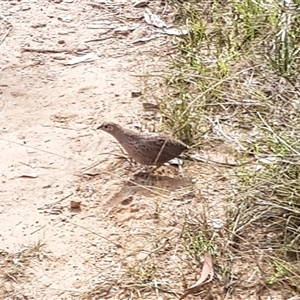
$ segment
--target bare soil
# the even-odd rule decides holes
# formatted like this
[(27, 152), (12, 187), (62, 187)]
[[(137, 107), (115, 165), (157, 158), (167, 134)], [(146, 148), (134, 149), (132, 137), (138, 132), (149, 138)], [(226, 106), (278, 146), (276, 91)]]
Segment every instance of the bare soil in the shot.
[[(123, 154), (115, 141), (108, 134), (94, 130), (103, 120), (113, 120), (124, 125), (131, 125), (140, 122), (151, 124), (155, 117), (144, 113), (142, 109), (143, 96), (134, 98), (131, 92), (142, 89), (140, 75), (158, 70), (165, 71), (166, 66), (165, 59), (172, 46), (164, 35), (152, 40), (136, 43), (137, 39), (153, 35), (152, 29), (143, 19), (144, 7), (134, 7), (133, 1), (98, 1), (98, 6), (91, 6), (87, 0), (31, 0), (7, 1), (1, 0), (0, 5), (0, 53), (1, 57), (0, 94), (0, 163), (1, 186), (0, 193), (0, 214), (1, 220), (0, 243), (1, 266), (0, 275), (0, 299), (174, 299), (176, 294), (186, 288), (181, 281), (180, 260), (176, 255), (176, 240), (171, 240), (179, 234), (180, 229), (176, 227), (178, 218), (186, 213), (192, 216), (202, 210), (204, 203), (214, 205), (216, 209), (214, 217), (218, 216), (218, 205), (226, 195), (224, 176), (214, 167), (186, 164), (183, 169), (184, 175), (180, 177), (175, 167), (164, 167), (150, 179), (151, 191), (144, 186), (144, 178), (135, 179), (132, 174), (138, 167), (128, 160), (117, 156)], [(153, 289), (146, 290), (144, 294), (135, 293), (126, 278), (131, 277), (134, 284), (137, 273), (129, 274), (134, 266), (162, 248), (167, 250), (157, 255), (163, 260), (158, 262), (157, 276), (162, 280), (169, 280), (176, 289), (173, 294)], [(73, 65), (67, 65), (68, 61), (82, 53), (95, 53), (94, 59)], [(168, 12), (159, 2), (151, 1), (150, 7), (155, 13)], [(121, 31), (115, 30), (123, 26), (137, 24), (136, 29)], [(70, 208), (71, 201), (80, 202), (80, 208)], [(172, 265), (165, 254), (169, 250), (174, 260)], [(196, 273), (189, 285), (198, 277)], [(187, 265), (186, 273), (192, 271)], [(159, 240), (163, 245), (155, 244)], [(221, 148), (213, 150), (222, 152)]]

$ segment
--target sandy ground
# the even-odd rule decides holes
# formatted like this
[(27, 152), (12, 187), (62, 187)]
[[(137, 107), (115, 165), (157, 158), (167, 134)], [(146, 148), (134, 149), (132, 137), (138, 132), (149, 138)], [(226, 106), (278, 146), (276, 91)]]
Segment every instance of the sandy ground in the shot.
[[(145, 261), (145, 252), (157, 248), (155, 236), (166, 242), (166, 236), (171, 239), (174, 231), (178, 235), (176, 225), (177, 215), (202, 205), (203, 199), (212, 199), (205, 191), (210, 189), (210, 195), (217, 193), (215, 183), (224, 179), (216, 173), (207, 183), (205, 171), (200, 167), (187, 169), (184, 179), (178, 177), (178, 170), (166, 167), (154, 191), (150, 191), (143, 187), (143, 179), (135, 183), (131, 174), (137, 167), (127, 160), (118, 158), (122, 153), (115, 141), (108, 134), (94, 130), (103, 120), (113, 120), (129, 126), (143, 120), (153, 120), (153, 116), (144, 113), (142, 107), (143, 97), (132, 97), (132, 91), (142, 90), (141, 79), (137, 75), (165, 69), (165, 55), (170, 51), (171, 45), (166, 43), (168, 37), (164, 36), (144, 42), (134, 43), (140, 38), (153, 36), (153, 28), (145, 23), (143, 16), (145, 7), (134, 7), (133, 1), (98, 1), (98, 6), (91, 6), (87, 0), (33, 0), (5, 1), (0, 1), (0, 42), (1, 67), (0, 80), (0, 173), (1, 177), (0, 204), (1, 227), (0, 236), (0, 250), (2, 261), (11, 255), (15, 258), (7, 264), (2, 263), (0, 299), (173, 299), (175, 295), (151, 290), (146, 295), (135, 293), (122, 283), (124, 276), (137, 261)], [(160, 277), (175, 283), (180, 274), (173, 266), (161, 264)], [(76, 64), (66, 65), (80, 53), (94, 53), (92, 60)], [(149, 7), (156, 13), (168, 12), (164, 5), (153, 1)], [(70, 201), (81, 201), (80, 209), (70, 209)], [(199, 179), (204, 175), (201, 188), (191, 179)], [(179, 281), (175, 292), (179, 292), (184, 288)], [(115, 30), (126, 25), (133, 27), (129, 29)]]

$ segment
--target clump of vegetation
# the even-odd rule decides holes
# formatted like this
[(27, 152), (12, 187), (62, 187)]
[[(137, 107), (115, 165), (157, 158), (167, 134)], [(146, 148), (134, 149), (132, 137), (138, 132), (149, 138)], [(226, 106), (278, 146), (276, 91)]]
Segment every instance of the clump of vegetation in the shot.
[[(235, 0), (231, 1), (174, 1), (169, 1), (177, 11), (176, 22), (189, 29), (189, 34), (181, 37), (177, 40), (178, 52), (172, 61), (172, 73), (167, 77), (168, 92), (160, 105), (164, 126), (176, 132), (186, 142), (196, 148), (202, 144), (209, 143), (216, 139), (216, 131), (224, 143), (231, 143), (236, 151), (238, 166), (235, 170), (236, 182), (232, 196), (228, 197), (227, 234), (227, 246), (222, 255), (230, 261), (239, 260), (241, 264), (249, 264), (249, 271), (256, 269), (256, 287), (261, 284), (265, 288), (281, 289), (281, 295), (288, 296), (299, 294), (300, 264), (300, 88), (300, 4), (296, 1)], [(222, 263), (227, 275), (235, 272), (232, 264), (225, 267), (225, 258)]]
[(161, 109), (165, 117), (165, 124), (171, 128), (175, 126), (182, 134), (183, 139), (193, 143), (201, 138), (201, 134), (211, 125), (207, 118), (199, 118), (199, 116), (209, 116), (233, 113), (237, 108), (245, 113), (255, 112), (254, 108), (261, 112), (270, 110), (274, 100), (273, 95), (277, 94), (276, 88), (280, 87), (275, 83), (277, 79), (283, 86), (289, 85), (294, 86), (299, 69), (298, 47), (299, 43), (298, 27), (299, 17), (296, 6), (291, 4), (287, 7), (283, 7), (275, 1), (264, 3), (264, 1), (205, 1), (200, 4), (190, 1), (181, 3), (172, 1), (177, 9), (179, 21), (189, 29), (189, 34), (181, 38), (178, 44), (180, 53), (173, 61), (174, 72), (169, 78), (168, 82), (172, 91), (162, 104)]
[[(272, 292), (285, 299), (299, 294), (300, 266), (300, 206), (299, 202), (300, 186), (299, 166), (300, 162), (300, 118), (299, 35), (300, 5), (292, 2), (252, 0), (194, 1), (168, 0), (176, 13), (175, 23), (188, 29), (189, 34), (176, 37), (176, 50), (167, 72), (164, 98), (156, 105), (152, 105), (155, 110), (159, 107), (164, 129), (173, 133), (195, 149), (203, 148), (209, 152), (218, 143), (218, 149), (232, 147), (235, 158), (235, 163), (207, 164), (202, 169), (195, 162), (187, 171), (198, 179), (193, 186), (181, 187), (176, 190), (167, 188), (147, 189), (155, 195), (154, 203), (146, 210), (149, 215), (144, 229), (146, 234), (135, 232), (135, 239), (142, 242), (138, 249), (132, 252), (122, 249), (123, 256), (120, 260), (122, 278), (107, 278), (87, 293), (83, 299), (97, 299), (111, 293), (123, 295), (132, 299), (156, 299), (163, 295), (170, 298), (183, 299), (198, 291), (202, 299), (241, 297), (248, 299), (255, 297), (266, 296)], [(194, 282), (201, 289), (194, 289)], [(222, 165), (227, 167), (222, 174)], [(223, 154), (214, 156), (221, 159)]]
[(19, 285), (22, 280), (28, 276), (27, 272), (33, 260), (39, 260), (43, 259), (46, 255), (43, 251), (44, 243), (38, 240), (37, 243), (24, 247), (18, 251), (14, 253), (9, 253), (5, 251), (0, 251), (0, 285), (1, 287), (0, 292), (0, 296), (11, 297), (18, 298), (18, 289), (14, 287)]

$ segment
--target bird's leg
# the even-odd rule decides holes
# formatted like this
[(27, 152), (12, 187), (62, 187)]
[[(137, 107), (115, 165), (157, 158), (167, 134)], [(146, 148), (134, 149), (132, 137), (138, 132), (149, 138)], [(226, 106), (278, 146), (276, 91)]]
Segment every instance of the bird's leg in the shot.
[(151, 170), (147, 172), (148, 174), (145, 184), (147, 184), (151, 176), (154, 172), (156, 170), (162, 166), (159, 165), (157, 166), (155, 166), (150, 169)]
[(142, 177), (140, 176), (145, 175), (146, 179), (145, 184), (147, 185), (149, 181), (149, 180), (152, 176), (154, 171), (158, 169), (161, 166), (156, 166), (148, 167), (150, 166), (145, 166), (141, 169), (143, 170), (140, 170), (134, 173), (133, 176), (137, 176)]
[(148, 173), (148, 169), (147, 171), (148, 167), (147, 166), (143, 166), (140, 170), (138, 170), (132, 174), (134, 175), (132, 176), (138, 176), (144, 173)]
[(149, 170), (149, 174), (150, 174), (157, 170), (160, 166), (161, 165), (152, 167), (150, 171)]
[(140, 170), (134, 173), (133, 175), (135, 175), (135, 176), (140, 174), (144, 172), (145, 173), (150, 175), (151, 174), (161, 166), (155, 166), (150, 168), (149, 166), (142, 166), (144, 167)]

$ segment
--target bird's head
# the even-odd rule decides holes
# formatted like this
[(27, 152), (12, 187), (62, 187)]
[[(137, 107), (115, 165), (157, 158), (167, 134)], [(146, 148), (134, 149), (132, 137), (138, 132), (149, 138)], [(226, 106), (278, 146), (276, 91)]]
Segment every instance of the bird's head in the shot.
[(113, 135), (117, 132), (118, 132), (119, 127), (120, 129), (119, 125), (116, 124), (112, 122), (104, 122), (98, 127), (96, 128), (104, 131), (108, 133)]

